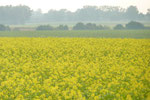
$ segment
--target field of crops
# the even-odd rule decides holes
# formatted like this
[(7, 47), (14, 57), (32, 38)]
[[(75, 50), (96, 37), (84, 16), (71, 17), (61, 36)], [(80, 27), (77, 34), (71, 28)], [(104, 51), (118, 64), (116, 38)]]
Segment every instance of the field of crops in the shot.
[(83, 37), (92, 38), (90, 37), (97, 38), (135, 38), (139, 39), (144, 38), (150, 38), (150, 30), (74, 30), (64, 31), (61, 30), (57, 31), (10, 31), (6, 32), (0, 31), (0, 37)]
[(116, 100), (146, 100), (146, 98), (150, 97), (150, 39), (115, 39), (73, 38), (0, 38), (0, 98), (4, 100), (20, 99), (21, 100), (26, 99), (33, 100), (31, 99), (56, 100), (60, 99), (65, 100)]

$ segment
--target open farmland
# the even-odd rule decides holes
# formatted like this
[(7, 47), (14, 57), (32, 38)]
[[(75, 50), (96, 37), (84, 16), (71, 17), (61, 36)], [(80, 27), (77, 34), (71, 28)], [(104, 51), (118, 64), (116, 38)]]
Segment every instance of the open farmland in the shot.
[(60, 99), (65, 100), (100, 100), (114, 100), (112, 99), (121, 100), (144, 100), (148, 99), (148, 94), (150, 98), (150, 39), (110, 39), (88, 38), (0, 38), (0, 98), (4, 100), (21, 99), (19, 100), (27, 99), (31, 100), (33, 99), (56, 100)]
[(91, 38), (89, 37), (100, 38), (139, 38), (137, 39), (142, 38), (150, 38), (150, 30), (81, 30), (83, 31), (79, 30), (76, 31), (72, 30), (68, 31), (64, 31), (60, 30), (62, 31), (14, 31), (2, 32), (1, 30), (0, 35), (0, 37), (86, 37)]

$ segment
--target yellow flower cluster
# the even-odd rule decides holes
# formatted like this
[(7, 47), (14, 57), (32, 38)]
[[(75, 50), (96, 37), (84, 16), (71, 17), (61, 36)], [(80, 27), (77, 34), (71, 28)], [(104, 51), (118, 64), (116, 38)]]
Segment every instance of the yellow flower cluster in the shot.
[(37, 99), (42, 100), (107, 100), (144, 100), (150, 98), (150, 39), (108, 39), (86, 38), (0, 38), (0, 99), (7, 100), (11, 100), (15, 99), (20, 100), (26, 99), (33, 100)]

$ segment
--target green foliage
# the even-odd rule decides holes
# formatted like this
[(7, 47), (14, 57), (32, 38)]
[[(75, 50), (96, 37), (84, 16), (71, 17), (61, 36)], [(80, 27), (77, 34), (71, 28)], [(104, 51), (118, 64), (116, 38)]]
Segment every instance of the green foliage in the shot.
[(95, 30), (99, 28), (95, 25), (97, 24), (88, 23), (85, 25), (86, 29), (93, 30)]
[(85, 23), (80, 22), (76, 24), (73, 28), (73, 30), (85, 30), (86, 28), (84, 24)]
[(109, 29), (109, 27), (100, 25), (97, 25), (93, 23), (89, 23), (85, 24), (80, 22), (76, 24), (73, 28), (73, 30), (102, 30)]
[(125, 29), (123, 25), (122, 24), (118, 24), (113, 28), (116, 30), (120, 30)]
[(41, 25), (37, 27), (36, 30), (53, 30), (54, 28), (52, 26), (48, 25)]
[(126, 29), (144, 29), (145, 28), (143, 24), (139, 22), (133, 21), (132, 21), (127, 24), (126, 25)]
[(0, 24), (0, 31), (9, 31), (10, 30), (9, 26), (7, 26)]
[(67, 25), (58, 25), (60, 26), (56, 27), (56, 30), (68, 30), (69, 29)]

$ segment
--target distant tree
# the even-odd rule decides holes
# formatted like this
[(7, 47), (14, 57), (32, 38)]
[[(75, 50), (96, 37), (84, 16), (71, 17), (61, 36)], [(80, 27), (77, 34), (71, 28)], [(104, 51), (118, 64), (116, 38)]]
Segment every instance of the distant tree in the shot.
[(118, 24), (113, 28), (116, 30), (120, 30), (125, 29), (123, 25), (122, 24)]
[(60, 25), (55, 29), (58, 30), (68, 30), (69, 29), (67, 25)]
[(0, 24), (0, 31), (9, 31), (10, 30), (9, 26), (7, 26)]
[(147, 10), (147, 14), (150, 15), (150, 8), (148, 9)]
[(72, 13), (66, 9), (62, 9), (58, 10), (49, 10), (48, 13), (45, 14), (45, 19), (48, 21), (53, 22), (64, 21), (68, 21), (72, 19)]
[(147, 18), (146, 17), (143, 13), (139, 13), (138, 15), (138, 19), (139, 21), (143, 21)]
[(147, 9), (146, 18), (148, 20), (150, 20), (150, 9)]
[(86, 28), (86, 26), (82, 23), (80, 22), (76, 24), (73, 28), (73, 30), (85, 30)]
[(45, 21), (44, 18), (44, 14), (43, 14), (41, 9), (39, 9), (35, 11), (32, 11), (32, 14), (29, 21), (27, 22), (32, 23), (41, 23)]
[(90, 23), (84, 24), (80, 22), (81, 23), (77, 23), (73, 28), (73, 30), (106, 30), (111, 29), (107, 26), (97, 25), (93, 23)]
[(126, 13), (125, 13), (128, 20), (133, 20), (138, 19), (138, 16), (139, 12), (136, 6), (131, 6), (127, 8)]
[(29, 21), (29, 19), (31, 15), (31, 11), (29, 7), (27, 6), (20, 5), (18, 6), (13, 6), (9, 5), (11, 6), (0, 6), (0, 23), (5, 24), (24, 24), (28, 19)]
[(15, 21), (14, 24), (23, 24), (28, 20), (29, 20), (31, 16), (31, 12), (32, 12), (30, 8), (27, 6), (19, 5), (21, 6), (18, 6), (14, 7), (14, 12), (11, 12), (17, 15), (15, 16), (14, 17)]
[(99, 11), (100, 19), (103, 21), (107, 20), (111, 21), (115, 21), (124, 20), (124, 16), (125, 10), (124, 8), (112, 6), (101, 6), (100, 8), (99, 6)]
[(85, 25), (85, 29), (88, 30), (106, 30), (110, 28), (107, 26), (97, 25), (93, 23), (88, 23)]
[(94, 21), (99, 20), (100, 15), (99, 17), (100, 14), (98, 8), (99, 7), (93, 6), (84, 6), (83, 8), (79, 9), (75, 12), (75, 16), (77, 21)]
[(96, 24), (91, 23), (87, 23), (85, 27), (86, 27), (87, 30), (97, 30), (98, 28)]
[(103, 30), (105, 28), (101, 25), (97, 25), (98, 30)]
[(144, 29), (145, 28), (143, 24), (139, 22), (132, 21), (127, 24), (126, 25), (126, 29)]
[(37, 27), (36, 30), (53, 30), (54, 28), (52, 26), (48, 25), (41, 25)]

